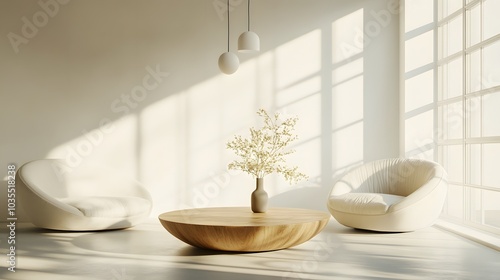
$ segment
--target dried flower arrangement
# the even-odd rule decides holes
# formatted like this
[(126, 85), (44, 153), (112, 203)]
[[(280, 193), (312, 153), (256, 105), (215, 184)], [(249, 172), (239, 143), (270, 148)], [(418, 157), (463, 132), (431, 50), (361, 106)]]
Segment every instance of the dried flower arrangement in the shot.
[(250, 138), (244, 138), (239, 135), (235, 136), (233, 140), (227, 143), (227, 149), (233, 150), (240, 159), (232, 162), (228, 165), (229, 169), (241, 170), (252, 175), (256, 178), (262, 178), (267, 175), (273, 173), (281, 174), (291, 184), (307, 178), (306, 175), (298, 171), (298, 166), (291, 167), (285, 166), (285, 157), (295, 152), (293, 149), (287, 149), (292, 142), (298, 139), (298, 135), (293, 134), (298, 117), (291, 117), (281, 121), (279, 113), (275, 113), (272, 118), (264, 109), (259, 109), (256, 114), (263, 118), (264, 124), (262, 129), (250, 128)]

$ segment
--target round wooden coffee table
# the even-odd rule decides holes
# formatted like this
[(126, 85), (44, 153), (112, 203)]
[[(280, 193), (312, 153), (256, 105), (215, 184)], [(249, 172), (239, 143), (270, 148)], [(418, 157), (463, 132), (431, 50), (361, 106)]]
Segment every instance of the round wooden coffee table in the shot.
[(271, 208), (265, 213), (253, 213), (249, 207), (223, 207), (219, 208), (204, 208), (181, 210), (164, 213), (159, 216), (159, 220), (166, 230), (179, 239), (190, 245), (201, 248), (226, 251), (253, 252), (278, 250), (298, 245), (312, 238), (322, 230), (330, 219), (330, 214), (314, 210), (290, 208)]

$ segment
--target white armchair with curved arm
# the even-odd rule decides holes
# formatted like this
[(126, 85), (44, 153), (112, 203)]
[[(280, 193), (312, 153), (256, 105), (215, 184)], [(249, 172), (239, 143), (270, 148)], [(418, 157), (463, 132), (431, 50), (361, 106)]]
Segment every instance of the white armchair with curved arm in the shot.
[(53, 159), (43, 159), (26, 163), (18, 169), (16, 182), (20, 203), (33, 224), (39, 227), (58, 230), (79, 231), (86, 231), (116, 229), (134, 226), (150, 214), (152, 206), (152, 200), (149, 192), (134, 180), (112, 174), (107, 170), (103, 168), (81, 166), (76, 168), (69, 168), (63, 160)]
[(374, 231), (391, 232), (403, 232), (412, 231), (432, 225), (441, 213), (447, 193), (447, 185), (446, 172), (439, 164), (429, 161), (414, 159), (386, 159), (367, 163), (350, 171), (335, 183), (330, 193), (327, 206), (333, 217), (340, 223), (349, 227)]

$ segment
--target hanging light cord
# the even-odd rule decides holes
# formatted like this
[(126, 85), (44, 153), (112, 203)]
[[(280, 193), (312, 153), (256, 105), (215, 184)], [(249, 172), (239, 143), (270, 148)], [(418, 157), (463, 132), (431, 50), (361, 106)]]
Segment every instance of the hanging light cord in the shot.
[(227, 49), (229, 50), (227, 50), (229, 53), (230, 47), (229, 42), (230, 38), (229, 40), (230, 30), (230, 22), (229, 24), (230, 18), (229, 1), (230, 0), (227, 0), (227, 7), (228, 19), (227, 24), (228, 24), (227, 28), (228, 32), (227, 37)]
[(247, 10), (248, 14), (247, 13), (247, 18), (248, 24), (247, 22), (248, 27), (248, 31), (250, 31), (250, 0), (247, 0), (248, 6)]

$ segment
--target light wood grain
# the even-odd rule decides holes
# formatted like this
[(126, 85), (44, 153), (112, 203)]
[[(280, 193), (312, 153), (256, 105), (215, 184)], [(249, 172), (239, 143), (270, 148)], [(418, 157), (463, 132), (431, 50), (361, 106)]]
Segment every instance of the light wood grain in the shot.
[(173, 235), (179, 239), (193, 246), (203, 248), (216, 250), (250, 252), (278, 250), (298, 245), (312, 238), (324, 228), (330, 218), (328, 213), (313, 210), (290, 208), (271, 208), (265, 213), (253, 213), (249, 207), (224, 207), (220, 208), (207, 208), (180, 210), (161, 214), (159, 218), (162, 225)]

